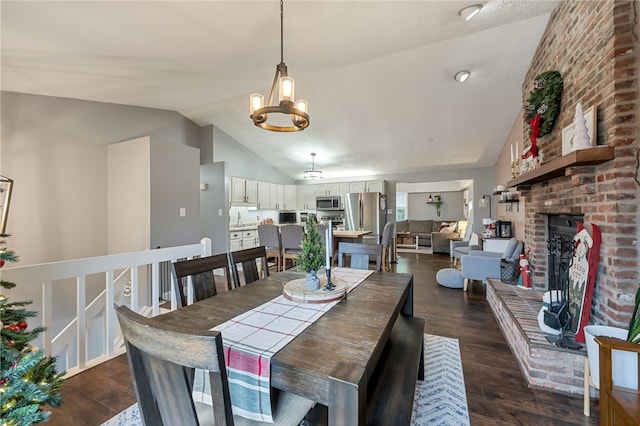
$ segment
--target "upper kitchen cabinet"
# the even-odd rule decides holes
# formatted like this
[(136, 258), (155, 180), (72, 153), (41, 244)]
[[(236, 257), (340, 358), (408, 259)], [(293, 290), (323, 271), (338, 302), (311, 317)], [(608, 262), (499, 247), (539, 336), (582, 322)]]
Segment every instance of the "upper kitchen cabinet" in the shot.
[(247, 206), (257, 206), (258, 202), (258, 183), (259, 182), (242, 178), (231, 177), (230, 184), (230, 201), (232, 205)]
[(258, 209), (264, 210), (267, 209), (271, 209), (271, 202), (270, 191), (272, 183), (265, 182), (257, 181), (258, 189)]
[(297, 190), (296, 185), (283, 185), (283, 190), (284, 194), (283, 201), (283, 207), (280, 209), (287, 210), (295, 210), (297, 206)]
[(315, 197), (314, 188), (312, 188), (312, 185), (296, 185), (297, 200), (296, 204), (298, 210), (315, 210)]
[(384, 193), (384, 180), (375, 180), (373, 181), (351, 182), (350, 187), (350, 192), (354, 193), (361, 192), (377, 192)]

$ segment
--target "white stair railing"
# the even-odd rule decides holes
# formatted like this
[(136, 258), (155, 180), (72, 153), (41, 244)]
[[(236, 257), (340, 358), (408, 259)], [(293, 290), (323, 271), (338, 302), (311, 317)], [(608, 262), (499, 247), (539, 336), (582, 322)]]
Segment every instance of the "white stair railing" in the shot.
[[(40, 343), (47, 354), (58, 357), (58, 365), (70, 376), (111, 358), (123, 352), (122, 345), (118, 341), (119, 329), (115, 312), (116, 299), (124, 287), (122, 282), (127, 275), (131, 286), (131, 297), (127, 305), (134, 311), (150, 316), (160, 315), (160, 287), (159, 266), (161, 262), (173, 262), (179, 259), (211, 255), (211, 239), (205, 238), (198, 244), (119, 254), (2, 269), (2, 279), (18, 284), (15, 288), (4, 293), (12, 300), (34, 300), (28, 308), (40, 314), (30, 320), (30, 328), (41, 325), (47, 328), (39, 337)], [(70, 313), (57, 311), (53, 303), (53, 294), (66, 288), (61, 281), (75, 279), (75, 314), (54, 337), (52, 330), (55, 323), (59, 323), (61, 318), (68, 318)], [(96, 276), (104, 275), (103, 287), (91, 301), (86, 304), (87, 282), (88, 276), (92, 286), (96, 286)], [(176, 295), (171, 291), (171, 310), (176, 308)], [(88, 330), (98, 328), (100, 336), (89, 335)], [(39, 287), (41, 296), (37, 297)], [(96, 356), (88, 356), (97, 352)]]

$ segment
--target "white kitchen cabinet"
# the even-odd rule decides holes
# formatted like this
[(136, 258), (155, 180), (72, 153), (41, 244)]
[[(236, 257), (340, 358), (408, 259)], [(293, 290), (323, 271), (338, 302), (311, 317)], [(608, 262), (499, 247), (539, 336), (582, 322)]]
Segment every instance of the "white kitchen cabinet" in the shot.
[(351, 182), (350, 185), (350, 192), (352, 193), (356, 193), (367, 192), (366, 189), (366, 182)]
[(313, 188), (309, 185), (296, 185), (296, 197), (297, 199), (296, 204), (298, 210), (315, 210), (315, 198), (313, 195)]
[(270, 189), (272, 184), (265, 182), (258, 181), (257, 186), (258, 184), (258, 208), (263, 210), (267, 209), (271, 209), (270, 196)]
[(244, 178), (231, 177), (230, 192), (231, 205), (257, 206), (258, 201), (257, 197), (258, 191), (258, 182), (253, 180), (244, 179)]
[(242, 248), (242, 233), (241, 231), (238, 231), (234, 232), (230, 232), (230, 251), (234, 251), (241, 250)]
[(230, 251), (234, 251), (251, 248), (258, 246), (258, 241), (257, 230), (241, 230), (237, 231), (230, 231)]
[(297, 194), (296, 185), (283, 185), (283, 205), (281, 209), (286, 210), (295, 210), (297, 205)]
[(270, 204), (272, 209), (277, 210), (282, 209), (283, 202), (284, 198), (284, 190), (283, 185), (277, 184), (272, 183), (270, 191), (271, 196), (271, 200)]
[(242, 239), (241, 237), (242, 245), (242, 249), (246, 249), (256, 247), (258, 243), (257, 240), (257, 231), (255, 230), (250, 230), (246, 231), (242, 231)]
[(351, 182), (350, 185), (350, 192), (377, 192), (384, 193), (384, 180), (375, 180), (373, 181)]

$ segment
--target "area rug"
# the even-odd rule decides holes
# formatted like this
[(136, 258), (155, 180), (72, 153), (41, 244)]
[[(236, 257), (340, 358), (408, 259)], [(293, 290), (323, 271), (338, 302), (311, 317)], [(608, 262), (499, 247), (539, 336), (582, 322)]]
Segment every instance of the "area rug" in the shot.
[[(470, 425), (462, 366), (460, 355), (459, 344), (457, 339), (425, 334), (425, 378), (424, 382), (418, 380), (415, 392), (411, 426), (437, 425), (442, 426), (466, 426)], [(142, 426), (138, 406), (135, 404), (128, 408), (101, 425), (102, 426)]]

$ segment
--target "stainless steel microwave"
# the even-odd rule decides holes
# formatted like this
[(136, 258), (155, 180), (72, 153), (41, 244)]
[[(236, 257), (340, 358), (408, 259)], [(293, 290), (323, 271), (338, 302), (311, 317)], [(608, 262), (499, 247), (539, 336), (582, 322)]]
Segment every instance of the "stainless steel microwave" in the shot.
[(321, 196), (316, 198), (316, 210), (342, 210), (341, 203), (341, 196)]

